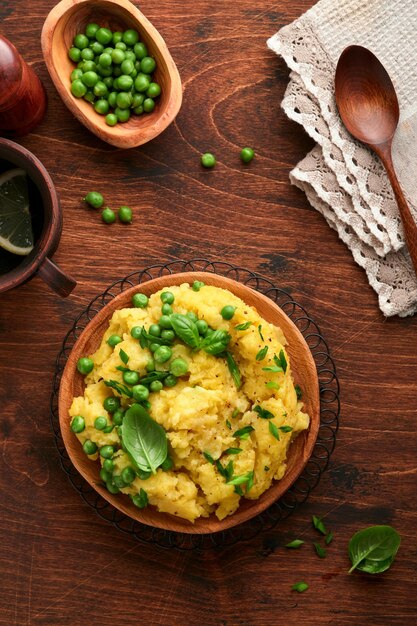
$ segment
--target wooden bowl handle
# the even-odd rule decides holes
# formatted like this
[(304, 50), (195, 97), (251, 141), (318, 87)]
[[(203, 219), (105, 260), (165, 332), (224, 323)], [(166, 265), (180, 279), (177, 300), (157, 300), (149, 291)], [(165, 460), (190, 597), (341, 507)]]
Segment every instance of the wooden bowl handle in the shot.
[(51, 288), (58, 294), (63, 297), (67, 297), (74, 289), (77, 283), (70, 275), (66, 274), (54, 263), (46, 256), (44, 260), (36, 272), (44, 281)]

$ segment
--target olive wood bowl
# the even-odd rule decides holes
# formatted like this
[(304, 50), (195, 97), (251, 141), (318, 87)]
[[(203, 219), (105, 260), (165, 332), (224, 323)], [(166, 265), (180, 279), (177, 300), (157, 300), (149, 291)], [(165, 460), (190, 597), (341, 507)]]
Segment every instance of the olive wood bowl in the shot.
[[(311, 455), (317, 437), (320, 421), (319, 387), (316, 366), (307, 343), (298, 329), (277, 304), (262, 294), (231, 279), (214, 274), (201, 272), (189, 272), (158, 277), (127, 290), (117, 296), (99, 312), (85, 328), (71, 351), (62, 376), (59, 394), (59, 421), (65, 447), (74, 466), (94, 489), (117, 509), (141, 523), (171, 531), (197, 534), (212, 533), (229, 528), (252, 518), (264, 510), (284, 494), (301, 473)], [(201, 280), (207, 284), (227, 289), (255, 308), (265, 320), (281, 327), (288, 341), (288, 350), (294, 380), (302, 386), (304, 407), (311, 419), (309, 429), (299, 434), (289, 448), (287, 462), (287, 470), (283, 478), (275, 483), (255, 501), (242, 499), (238, 511), (219, 522), (213, 513), (209, 518), (199, 518), (193, 523), (179, 517), (159, 512), (152, 506), (141, 510), (134, 506), (125, 494), (112, 495), (100, 482), (99, 474), (100, 466), (98, 461), (92, 462), (85, 454), (76, 436), (70, 429), (69, 409), (74, 396), (82, 395), (84, 390), (83, 377), (77, 373), (76, 365), (79, 358), (93, 353), (98, 347), (112, 315), (116, 309), (131, 306), (132, 295), (137, 292), (150, 295), (163, 288), (187, 282), (191, 283), (195, 280)]]
[[(59, 94), (66, 105), (78, 120), (101, 139), (120, 148), (130, 148), (144, 144), (159, 135), (175, 118), (180, 108), (182, 100), (182, 90), (181, 81), (177, 68), (161, 35), (137, 7), (127, 0), (63, 0), (52, 9), (47, 17), (42, 30), (41, 40), (44, 59), (51, 77)], [(76, 66), (68, 56), (68, 51), (76, 34), (85, 30), (86, 25), (91, 22), (108, 27), (113, 31), (131, 28), (138, 30), (141, 40), (146, 44), (150, 56), (155, 58), (157, 65), (154, 75), (155, 81), (160, 84), (162, 92), (156, 103), (155, 110), (151, 114), (132, 115), (128, 122), (111, 127), (106, 124), (105, 116), (98, 114), (90, 103), (81, 98), (75, 98), (71, 93), (70, 74)]]

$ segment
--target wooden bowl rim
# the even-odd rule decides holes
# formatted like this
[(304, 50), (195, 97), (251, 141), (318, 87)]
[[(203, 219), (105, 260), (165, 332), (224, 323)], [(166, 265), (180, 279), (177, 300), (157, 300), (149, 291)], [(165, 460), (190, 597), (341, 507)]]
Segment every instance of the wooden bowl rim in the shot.
[(182, 87), (179, 72), (166, 44), (159, 32), (138, 8), (138, 7), (128, 0), (99, 0), (109, 6), (109, 14), (112, 7), (120, 7), (129, 13), (137, 22), (141, 29), (145, 31), (150, 35), (166, 64), (171, 80), (170, 92), (164, 108), (151, 126), (147, 126), (146, 133), (140, 128), (136, 129), (127, 128), (122, 123), (112, 127), (99, 127), (93, 117), (98, 114), (91, 107), (91, 117), (85, 114), (65, 83), (63, 78), (59, 75), (54, 64), (52, 50), (55, 30), (59, 22), (68, 11), (87, 3), (92, 4), (95, 0), (63, 0), (53, 7), (46, 18), (41, 32), (41, 43), (44, 60), (53, 83), (64, 103), (74, 116), (94, 134), (111, 145), (121, 148), (133, 148), (148, 142), (153, 139), (165, 130), (175, 118), (181, 108), (182, 100)]
[[(75, 343), (68, 357), (61, 379), (58, 400), (59, 421), (63, 442), (70, 459), (77, 470), (95, 491), (118, 510), (140, 523), (167, 530), (192, 534), (203, 534), (217, 532), (227, 529), (251, 519), (262, 512), (282, 496), (298, 478), (311, 456), (318, 434), (320, 423), (320, 407), (319, 386), (316, 365), (308, 345), (299, 329), (278, 305), (265, 295), (237, 281), (221, 275), (208, 272), (191, 271), (160, 276), (131, 287), (117, 295), (99, 311), (87, 325)], [(241, 293), (251, 295), (253, 299), (263, 302), (290, 326), (304, 350), (304, 357), (314, 380), (314, 395), (308, 398), (310, 421), (305, 443), (298, 456), (297, 462), (292, 468), (290, 475), (287, 471), (281, 480), (273, 482), (270, 488), (256, 500), (246, 502), (246, 508), (239, 507), (236, 512), (220, 521), (213, 514), (208, 518), (198, 518), (193, 524), (182, 518), (159, 512), (153, 507), (141, 510), (132, 505), (125, 494), (111, 494), (91, 476), (91, 472), (84, 470), (78, 459), (84, 459), (82, 448), (79, 444), (74, 453), (70, 441), (78, 440), (70, 429), (69, 410), (73, 396), (72, 392), (74, 379), (77, 375), (76, 364), (79, 357), (85, 353), (84, 348), (95, 328), (108, 322), (116, 309), (121, 308), (119, 302), (128, 302), (133, 294), (139, 291), (150, 295), (165, 287), (191, 282), (201, 280), (207, 284), (227, 289), (248, 303)], [(91, 462), (91, 470), (98, 469), (97, 462)], [(291, 358), (292, 367), (295, 359)], [(268, 317), (262, 316), (269, 322)], [(98, 342), (94, 349), (98, 348)]]

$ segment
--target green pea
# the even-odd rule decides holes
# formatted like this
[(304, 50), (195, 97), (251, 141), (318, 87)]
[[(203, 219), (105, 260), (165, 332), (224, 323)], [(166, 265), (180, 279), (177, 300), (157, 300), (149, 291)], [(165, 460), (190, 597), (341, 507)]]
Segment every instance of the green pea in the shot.
[(148, 52), (146, 47), (144, 43), (140, 42), (139, 42), (134, 45), (134, 52), (137, 58), (137, 59), (141, 60), (147, 56)]
[(138, 384), (139, 385), (135, 385), (132, 389), (133, 398), (138, 401), (143, 401), (148, 399), (149, 395), (149, 390), (144, 385)]
[(109, 104), (107, 100), (103, 99), (99, 99), (95, 104), (94, 108), (96, 112), (100, 114), (101, 115), (105, 115), (108, 113), (109, 109)]
[(115, 426), (111, 424), (111, 425), (106, 426), (103, 430), (103, 433), (109, 434), (108, 433), (112, 432)]
[(208, 168), (213, 168), (216, 164), (216, 160), (215, 156), (211, 153), (204, 153), (201, 157), (201, 163), (203, 167)]
[(84, 84), (88, 87), (94, 87), (97, 82), (98, 82), (99, 78), (98, 74), (94, 71), (85, 71), (81, 79)]
[(154, 354), (154, 359), (156, 363), (160, 364), (164, 363), (169, 360), (172, 356), (172, 351), (170, 347), (168, 346), (160, 345)]
[(130, 110), (128, 109), (122, 109), (119, 107), (115, 108), (115, 113), (119, 122), (124, 123), (128, 121), (130, 117)]
[(107, 45), (111, 40), (112, 42), (113, 35), (111, 31), (107, 28), (102, 27), (97, 30), (95, 34), (96, 40), (100, 43), (104, 45)]
[(99, 60), (99, 65), (104, 68), (107, 68), (111, 66), (112, 64), (112, 56), (109, 54), (104, 52), (100, 55)]
[(95, 454), (97, 451), (97, 447), (96, 443), (95, 443), (89, 439), (88, 439), (84, 442), (83, 446), (83, 449), (85, 453), (85, 454), (90, 455)]
[(123, 41), (126, 45), (130, 46), (134, 46), (139, 40), (139, 35), (137, 31), (133, 29), (127, 29), (123, 34)]
[(126, 52), (127, 48), (126, 44), (122, 41), (121, 41), (116, 44), (115, 43), (115, 48)]
[(117, 31), (113, 33), (112, 39), (114, 44), (116, 44), (122, 41), (123, 35), (123, 33), (119, 31)]
[(204, 320), (199, 320), (195, 322), (200, 335), (204, 336), (206, 333), (208, 329), (208, 325), (206, 321)]
[(237, 307), (229, 305), (225, 305), (221, 310), (221, 315), (224, 320), (230, 320), (233, 318), (235, 311)]
[(111, 67), (103, 68), (105, 67), (98, 66), (96, 70), (98, 74), (102, 77), (111, 77), (113, 73), (113, 71)]
[(143, 108), (145, 112), (149, 113), (153, 111), (155, 107), (155, 103), (153, 99), (151, 98), (146, 98), (143, 103)]
[(173, 309), (171, 305), (167, 303), (164, 303), (161, 308), (162, 314), (166, 316), (170, 315), (173, 313)]
[(84, 97), (85, 100), (93, 104), (95, 101), (95, 97), (94, 93), (90, 90), (87, 90), (87, 91)]
[(103, 470), (104, 468), (107, 472), (112, 473), (114, 468), (114, 464), (113, 460), (109, 459), (105, 459), (103, 462)]
[(104, 48), (103, 45), (96, 41), (95, 41), (91, 43), (90, 48), (93, 52), (95, 55), (99, 55), (103, 52)]
[(172, 460), (168, 455), (160, 467), (164, 471), (166, 471), (171, 470), (174, 464)]
[(139, 375), (137, 372), (133, 371), (126, 371), (124, 372), (123, 373), (123, 379), (126, 384), (131, 385), (135, 385), (138, 383), (139, 379)]
[(255, 153), (253, 149), (248, 147), (246, 147), (241, 150), (240, 157), (243, 163), (248, 163), (254, 159)]
[(107, 489), (111, 494), (115, 494), (119, 493), (119, 489), (115, 484), (113, 481), (109, 481), (106, 483), (106, 487)]
[(129, 466), (123, 469), (121, 475), (123, 481), (127, 484), (131, 484), (134, 480), (136, 478), (136, 474), (133, 468)]
[(120, 408), (120, 402), (119, 398), (118, 398), (112, 396), (108, 397), (104, 400), (103, 405), (104, 409), (110, 413), (114, 413), (116, 410)]
[(205, 283), (201, 281), (195, 280), (192, 285), (192, 289), (196, 292), (200, 291), (200, 290), (204, 285), (205, 287)]
[(132, 98), (131, 94), (124, 91), (122, 91), (117, 94), (116, 101), (117, 106), (121, 109), (127, 109), (131, 106)]
[(114, 454), (114, 447), (110, 445), (105, 445), (100, 448), (100, 456), (105, 459), (111, 459), (111, 458)]
[(71, 47), (68, 52), (69, 58), (76, 63), (77, 63), (80, 61), (81, 57), (81, 52), (79, 48), (77, 47)]
[(154, 336), (156, 337), (160, 337), (161, 333), (161, 328), (159, 324), (151, 324), (149, 328), (149, 334)]
[(161, 338), (171, 341), (173, 341), (175, 337), (175, 334), (173, 330), (172, 330), (166, 329), (168, 330), (162, 330), (161, 333)]
[(133, 109), (137, 108), (137, 107), (141, 106), (145, 98), (143, 94), (135, 93), (132, 98), (132, 105), (131, 105)]
[(149, 298), (144, 294), (142, 293), (137, 293), (132, 296), (132, 303), (134, 307), (139, 308), (146, 308), (148, 305)]
[(88, 374), (92, 371), (94, 367), (94, 363), (93, 360), (87, 357), (83, 357), (77, 360), (77, 368), (79, 372), (83, 375), (87, 375)]
[(123, 50), (118, 48), (115, 48), (112, 53), (111, 56), (112, 62), (118, 65), (120, 65), (125, 59), (125, 54)]
[(171, 374), (167, 376), (164, 381), (164, 385), (167, 387), (174, 387), (177, 383), (177, 379), (173, 374), (172, 376)]
[(117, 116), (115, 114), (111, 113), (110, 113), (106, 115), (105, 120), (107, 125), (111, 126), (115, 126), (118, 122)]
[(134, 328), (133, 326), (130, 332), (131, 336), (135, 339), (139, 339), (142, 333), (142, 329), (143, 330), (141, 326), (135, 326)]
[(112, 474), (107, 471), (103, 468), (102, 468), (99, 475), (100, 475), (101, 480), (105, 483), (106, 483), (111, 480)]
[(118, 88), (121, 90), (126, 92), (130, 90), (133, 86), (133, 78), (125, 74), (122, 74), (118, 79)]
[(101, 193), (94, 191), (88, 193), (87, 194), (84, 198), (84, 201), (92, 207), (95, 208), (101, 208), (104, 202), (104, 199)]
[(161, 88), (159, 84), (154, 82), (151, 82), (146, 93), (146, 95), (150, 98), (154, 98), (158, 97), (161, 93)]
[(118, 344), (122, 342), (122, 338), (118, 335), (114, 334), (115, 335), (112, 335), (108, 338), (106, 343), (111, 347), (114, 347)]
[(118, 93), (115, 91), (113, 91), (109, 94), (108, 99), (108, 100), (110, 107), (115, 108), (116, 106), (116, 102)]
[(147, 56), (148, 57), (144, 57), (141, 61), (141, 71), (146, 74), (152, 74), (156, 68), (156, 64), (155, 60), (151, 57)]
[(112, 420), (114, 425), (119, 426), (122, 424), (123, 420), (124, 413), (125, 413), (123, 409), (119, 408), (113, 413)]
[(159, 325), (164, 329), (171, 329), (172, 327), (172, 323), (170, 318), (169, 315), (162, 315), (159, 320)]
[(80, 57), (85, 60), (92, 61), (94, 58), (94, 52), (89, 48), (84, 48), (81, 52)]
[(90, 71), (96, 72), (97, 70), (97, 66), (95, 62), (93, 61), (84, 61), (83, 60), (81, 69), (83, 70), (83, 73)]
[(83, 73), (84, 72), (80, 69), (77, 68), (73, 70), (70, 77), (72, 82), (76, 80), (80, 80), (81, 77)]
[(160, 347), (160, 344), (158, 343), (151, 343), (149, 346), (150, 351), (153, 353)]
[(107, 421), (106, 417), (102, 416), (98, 416), (95, 420), (94, 422), (94, 426), (96, 429), (101, 431), (102, 430), (107, 426)]
[(86, 36), (90, 38), (90, 39), (94, 38), (96, 34), (100, 27), (98, 24), (94, 23), (90, 23), (86, 25), (85, 32)]
[(116, 218), (115, 212), (108, 207), (105, 207), (101, 213), (102, 221), (107, 224), (111, 224), (115, 222)]
[(139, 508), (142, 509), (146, 507), (148, 503), (147, 495), (145, 491), (142, 489), (140, 494), (131, 495), (131, 499), (134, 505)]
[(146, 471), (142, 470), (139, 468), (137, 468), (136, 473), (139, 479), (141, 480), (145, 480), (149, 479), (152, 474), (152, 472), (150, 471)]
[(113, 79), (110, 75), (109, 77), (104, 77), (102, 82), (104, 83), (107, 88), (108, 91), (112, 88), (113, 84)]
[(198, 318), (198, 317), (194, 312), (190, 311), (186, 313), (186, 317), (187, 317), (192, 321), (197, 322)]
[(125, 59), (121, 64), (121, 68), (124, 75), (130, 75), (131, 73), (134, 69), (134, 64), (130, 59), (126, 58)]
[(83, 34), (78, 34), (74, 37), (73, 44), (74, 46), (80, 50), (82, 50), (88, 47), (89, 45), (89, 41), (88, 37)]
[(82, 80), (79, 79), (75, 80), (71, 83), (71, 92), (76, 98), (80, 98), (84, 96), (87, 92), (87, 88), (82, 81)]
[(176, 358), (171, 362), (170, 367), (170, 371), (173, 376), (178, 377), (185, 375), (188, 371), (188, 364), (184, 359), (180, 358)]
[(161, 381), (157, 380), (155, 381), (153, 381), (150, 385), (150, 391), (153, 392), (157, 392), (161, 391), (163, 387), (163, 383)]
[(133, 110), (136, 115), (142, 115), (144, 113), (144, 109), (142, 105), (135, 107)]
[(144, 74), (140, 74), (135, 78), (134, 82), (134, 86), (136, 91), (139, 92), (146, 92), (149, 87), (150, 83), (149, 78), (143, 75)]
[(81, 415), (77, 415), (72, 418), (71, 424), (71, 428), (72, 432), (77, 433), (81, 433), (85, 428), (85, 419)]
[(132, 210), (127, 206), (121, 206), (118, 211), (118, 215), (120, 222), (125, 223), (131, 223), (132, 221)]
[(155, 370), (155, 364), (154, 359), (149, 359), (145, 367), (145, 368), (147, 372), (151, 372)]

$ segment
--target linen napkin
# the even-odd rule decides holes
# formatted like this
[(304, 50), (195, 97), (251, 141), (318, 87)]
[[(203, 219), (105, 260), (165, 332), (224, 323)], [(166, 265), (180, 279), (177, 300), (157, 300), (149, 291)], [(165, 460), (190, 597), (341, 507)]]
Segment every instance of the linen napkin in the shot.
[(317, 144), (290, 174), (291, 182), (303, 190), (312, 206), (318, 210), (351, 251), (356, 262), (365, 269), (370, 284), (378, 295), (379, 305), (385, 316), (414, 314), (417, 310), (417, 280), (406, 246), (398, 209), (387, 175), (378, 158), (369, 150), (350, 136), (340, 119), (334, 97), (334, 78), (337, 61), (344, 48), (352, 44), (362, 45), (370, 49), (384, 64), (396, 88), (400, 107), (400, 121), (393, 147), (393, 158), (399, 179), (413, 215), (417, 220), (417, 0), (322, 0), (291, 24), (286, 26), (268, 40), (268, 46), (283, 58), (292, 71), (282, 106), (288, 117), (300, 123)]

